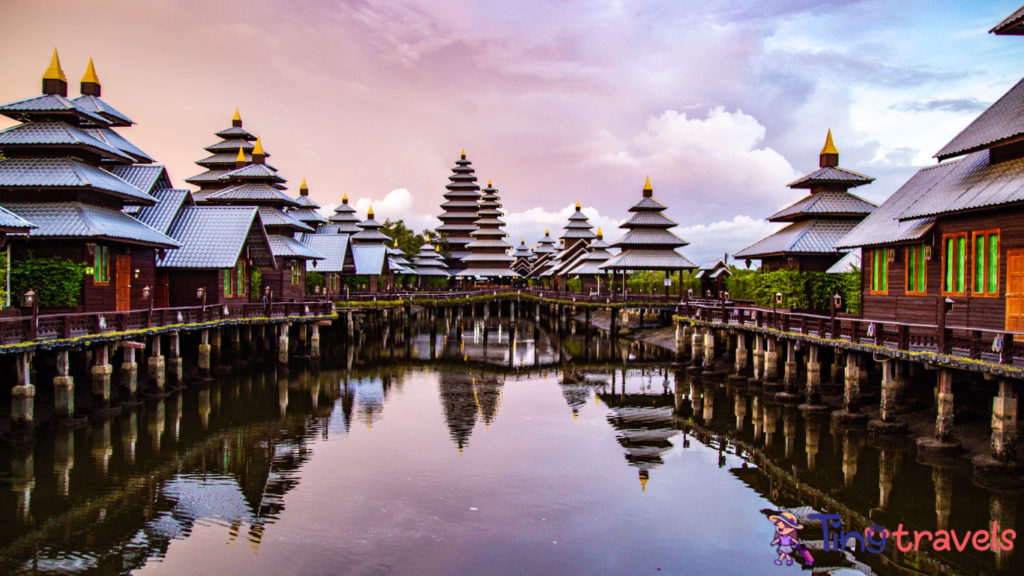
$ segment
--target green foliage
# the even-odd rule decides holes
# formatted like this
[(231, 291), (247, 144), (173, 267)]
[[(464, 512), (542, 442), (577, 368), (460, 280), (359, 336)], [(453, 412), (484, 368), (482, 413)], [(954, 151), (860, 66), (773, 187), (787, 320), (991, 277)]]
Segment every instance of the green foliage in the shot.
[(6, 280), (8, 271), (7, 268), (8, 264), (6, 251), (0, 251), (0, 307), (4, 307), (8, 306), (8, 295), (6, 291), (7, 284)]
[(261, 287), (262, 289), (262, 272), (258, 267), (252, 266), (250, 274), (250, 294), (258, 297), (262, 297)]
[(307, 271), (306, 276), (305, 290), (307, 295), (314, 295), (315, 288), (319, 287), (322, 289), (325, 284), (325, 278), (323, 273), (314, 271)]
[(361, 289), (362, 286), (369, 286), (369, 276), (343, 276), (340, 278), (341, 282), (342, 290), (347, 286), (351, 291)]
[(448, 278), (441, 276), (433, 276), (431, 277), (427, 277), (426, 285), (428, 289), (437, 290), (444, 289), (448, 283)]
[(732, 299), (753, 300), (755, 304), (762, 306), (773, 306), (776, 292), (783, 295), (782, 308), (830, 310), (833, 295), (838, 294), (842, 296), (846, 310), (857, 314), (860, 309), (860, 289), (859, 272), (839, 274), (828, 274), (821, 272), (797, 272), (789, 270), (779, 270), (771, 272), (740, 270), (734, 270), (735, 274), (726, 280), (726, 287)]
[(30, 290), (35, 290), (40, 306), (77, 306), (83, 293), (84, 276), (87, 265), (83, 263), (75, 263), (69, 259), (57, 257), (45, 258), (36, 258), (30, 250), (23, 260), (16, 260), (12, 264), (10, 281), (14, 304), (20, 305), (21, 296)]
[(577, 278), (574, 278), (566, 280), (566, 288), (568, 292), (578, 293), (582, 292), (582, 279)]
[(411, 261), (418, 253), (422, 245), (427, 242), (426, 237), (428, 234), (436, 244), (439, 239), (443, 240), (442, 245), (442, 254), (447, 247), (446, 237), (432, 230), (426, 229), (418, 233), (416, 233), (405, 224), (401, 219), (394, 221), (387, 219), (380, 231), (393, 240), (398, 239), (398, 247), (405, 255), (407, 259)]
[[(626, 285), (631, 292), (637, 294), (665, 294), (664, 280), (667, 274), (663, 271), (636, 271), (627, 276)], [(700, 280), (695, 278), (692, 271), (687, 270), (682, 273), (682, 290), (692, 289), (696, 295), (700, 289)], [(680, 295), (680, 280), (678, 272), (671, 272), (668, 276), (671, 280), (672, 284), (669, 290), (669, 294)], [(616, 291), (621, 283), (621, 276), (616, 275)]]

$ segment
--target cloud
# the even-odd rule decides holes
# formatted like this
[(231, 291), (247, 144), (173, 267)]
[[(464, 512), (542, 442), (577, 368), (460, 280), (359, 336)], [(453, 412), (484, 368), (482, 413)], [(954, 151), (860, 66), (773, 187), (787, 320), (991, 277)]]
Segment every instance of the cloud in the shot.
[[(361, 220), (365, 220), (369, 209), (372, 205), (374, 212), (375, 220), (382, 223), (386, 220), (403, 220), (407, 226), (417, 231), (427, 228), (433, 229), (440, 225), (440, 221), (432, 215), (416, 213), (412, 210), (414, 198), (409, 189), (401, 188), (390, 191), (383, 199), (375, 199), (364, 197), (357, 198), (354, 202), (350, 199), (350, 204), (356, 209), (357, 215)], [(332, 203), (322, 207), (319, 212), (326, 217), (332, 216), (338, 204)]]
[[(724, 253), (732, 254), (781, 229), (785, 224), (772, 223), (744, 215), (738, 215), (730, 220), (724, 220), (707, 224), (701, 224), (672, 230), (680, 237), (691, 243), (683, 248), (679, 251), (698, 264), (706, 260), (722, 258)], [(729, 261), (734, 264), (742, 266), (742, 262)]]
[(946, 99), (933, 99), (922, 101), (903, 101), (893, 104), (890, 108), (895, 111), (917, 113), (926, 112), (934, 112), (938, 111), (962, 114), (976, 114), (981, 112), (989, 107), (992, 103), (983, 102), (975, 98), (950, 98)]
[[(525, 237), (527, 245), (532, 246), (543, 237), (546, 229), (550, 231), (551, 237), (557, 240), (561, 235), (564, 227), (575, 210), (575, 204), (569, 204), (560, 210), (552, 212), (540, 207), (535, 207), (522, 212), (506, 214), (504, 221), (508, 224), (505, 228), (509, 235), (509, 242), (518, 247), (521, 239)], [(581, 207), (581, 212), (588, 217), (588, 221), (593, 227), (594, 234), (602, 227), (605, 240), (610, 243), (617, 239), (625, 231), (618, 228), (621, 221), (606, 216), (602, 216), (597, 209), (591, 206)]]

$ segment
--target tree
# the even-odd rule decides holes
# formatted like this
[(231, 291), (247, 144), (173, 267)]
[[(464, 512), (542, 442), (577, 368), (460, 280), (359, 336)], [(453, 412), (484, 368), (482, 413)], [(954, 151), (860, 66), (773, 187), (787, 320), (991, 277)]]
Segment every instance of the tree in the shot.
[(426, 234), (430, 234), (432, 239), (436, 239), (439, 235), (432, 230), (426, 229), (420, 233), (416, 233), (406, 225), (402, 219), (394, 221), (387, 219), (380, 231), (393, 240), (398, 239), (398, 247), (406, 256), (411, 261), (418, 253), (421, 247), (426, 241)]

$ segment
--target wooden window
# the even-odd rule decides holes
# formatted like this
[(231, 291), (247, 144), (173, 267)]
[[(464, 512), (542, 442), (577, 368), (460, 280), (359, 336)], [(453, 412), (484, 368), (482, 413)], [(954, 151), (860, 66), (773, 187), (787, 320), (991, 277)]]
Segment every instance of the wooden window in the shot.
[(236, 294), (243, 297), (246, 293), (246, 287), (248, 283), (246, 281), (246, 262), (240, 259), (236, 264)]
[(300, 262), (293, 261), (293, 265), (291, 271), (291, 281), (293, 286), (301, 286), (301, 273)]
[(232, 269), (224, 269), (222, 275), (223, 284), (223, 288), (222, 292), (224, 297), (231, 297), (233, 293), (232, 292)]
[(1000, 230), (993, 230), (975, 231), (972, 235), (973, 254), (972, 271), (973, 280), (972, 291), (974, 296), (983, 297), (999, 297), (999, 254)]
[(870, 294), (886, 295), (888, 291), (888, 265), (889, 261), (888, 257), (889, 251), (888, 247), (870, 250), (871, 260), (871, 285)]
[(905, 269), (906, 283), (906, 295), (925, 295), (927, 292), (927, 261), (926, 256), (927, 250), (924, 244), (906, 247), (906, 265)]
[(94, 284), (103, 285), (109, 284), (109, 248), (106, 246), (97, 246), (94, 250)]
[(942, 296), (966, 296), (966, 280), (965, 275), (967, 252), (967, 232), (948, 234), (943, 236), (943, 277)]

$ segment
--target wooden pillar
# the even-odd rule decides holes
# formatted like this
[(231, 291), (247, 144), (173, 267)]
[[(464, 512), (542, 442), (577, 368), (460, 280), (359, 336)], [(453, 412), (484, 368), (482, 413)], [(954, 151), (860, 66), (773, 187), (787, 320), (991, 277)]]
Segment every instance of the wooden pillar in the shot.
[(53, 382), (54, 386), (55, 400), (55, 417), (58, 421), (63, 420), (69, 420), (73, 418), (75, 409), (74, 396), (74, 385), (73, 378), (69, 373), (69, 353), (66, 349), (57, 351), (56, 366), (56, 375)]
[[(121, 369), (120, 388), (123, 395), (122, 402), (131, 403), (136, 401), (137, 393), (138, 365), (135, 358), (135, 346), (126, 345), (122, 347), (123, 361)], [(133, 343), (125, 342), (124, 344), (135, 344)]]
[(36, 391), (34, 386), (31, 382), (31, 363), (34, 352), (23, 352), (18, 354), (16, 361), (18, 372), (16, 385), (12, 388), (11, 425), (12, 435), (18, 439), (26, 439), (32, 436), (34, 419), (34, 399)]
[(101, 410), (109, 408), (111, 396), (111, 377), (113, 370), (109, 362), (107, 343), (100, 343), (95, 346), (94, 351), (94, 364), (91, 369), (92, 377), (92, 397), (94, 407)]
[(279, 365), (287, 366), (289, 359), (289, 331), (290, 323), (279, 324), (278, 347), (278, 356), (277, 360)]
[(764, 380), (766, 385), (778, 383), (778, 363), (777, 338), (769, 336), (766, 341)]
[(165, 359), (162, 353), (161, 346), (161, 336), (157, 334), (150, 337), (150, 356), (148, 360), (149, 385), (155, 388), (155, 393), (163, 395), (166, 379), (166, 372)]
[(735, 368), (735, 372), (740, 373), (746, 369), (748, 358), (748, 352), (745, 333), (738, 331), (736, 335)]
[(705, 330), (703, 346), (704, 358), (703, 364), (706, 370), (710, 371), (714, 369), (715, 355), (715, 336), (713, 328), (708, 328)]
[(1017, 460), (1017, 397), (1013, 390), (1012, 382), (1004, 379), (999, 381), (997, 394), (993, 401), (992, 426), (992, 436), (991, 445), (993, 458), (1003, 462), (1013, 462)]
[(168, 335), (169, 353), (169, 357), (167, 360), (167, 372), (169, 384), (175, 387), (181, 387), (184, 381), (183, 362), (180, 351), (180, 337), (179, 332), (173, 332)]
[(953, 373), (951, 369), (940, 367), (937, 372), (936, 401), (936, 420), (934, 437), (919, 438), (917, 442), (919, 453), (936, 456), (946, 456), (953, 455), (960, 451), (961, 443), (953, 437), (954, 412), (953, 393)]
[(211, 361), (211, 352), (212, 348), (209, 342), (209, 329), (203, 329), (200, 333), (200, 337), (201, 341), (198, 348), (198, 363), (199, 375), (204, 378), (208, 377), (210, 373)]

